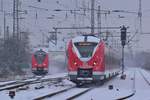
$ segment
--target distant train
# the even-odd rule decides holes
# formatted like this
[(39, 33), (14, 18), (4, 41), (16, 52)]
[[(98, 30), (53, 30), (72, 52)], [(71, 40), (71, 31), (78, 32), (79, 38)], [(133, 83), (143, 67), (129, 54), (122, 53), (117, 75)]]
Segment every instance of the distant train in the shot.
[(84, 36), (79, 36), (74, 38), (69, 41), (67, 49), (68, 63), (68, 72), (70, 80), (78, 84), (82, 83), (91, 82), (103, 82), (103, 80), (116, 75), (119, 73), (120, 69), (120, 57), (119, 52), (115, 53), (117, 52), (111, 47), (106, 44), (105, 43), (104, 41), (94, 36), (90, 35), (82, 35)]
[(32, 72), (36, 75), (44, 75), (48, 73), (48, 69), (49, 63), (48, 53), (47, 53), (41, 49), (39, 50), (38, 50), (34, 53), (32, 55)]

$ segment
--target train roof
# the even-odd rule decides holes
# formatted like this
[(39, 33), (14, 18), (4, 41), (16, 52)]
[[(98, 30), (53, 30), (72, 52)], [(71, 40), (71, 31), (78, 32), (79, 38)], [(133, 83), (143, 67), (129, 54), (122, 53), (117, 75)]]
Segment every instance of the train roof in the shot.
[(47, 53), (48, 53), (48, 48), (44, 48), (38, 47), (33, 49), (33, 53), (37, 52), (35, 51), (40, 51), (41, 50)]
[(36, 51), (34, 54), (37, 55), (41, 54), (44, 55), (47, 53), (41, 49), (41, 50)]
[(100, 40), (100, 39), (94, 36), (90, 35), (85, 35), (81, 36), (78, 36), (72, 39), (72, 42), (94, 42), (98, 43)]

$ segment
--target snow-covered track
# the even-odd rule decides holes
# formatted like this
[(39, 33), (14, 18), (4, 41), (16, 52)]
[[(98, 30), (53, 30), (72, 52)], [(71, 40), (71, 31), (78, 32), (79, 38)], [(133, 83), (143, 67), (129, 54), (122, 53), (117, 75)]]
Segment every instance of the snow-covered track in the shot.
[(10, 84), (6, 84), (2, 86), (4, 87), (0, 87), (0, 91), (7, 90), (15, 89), (26, 85), (35, 84), (43, 82), (48, 82), (49, 81), (58, 83), (57, 82), (63, 81), (61, 80), (68, 78), (65, 76), (61, 76), (63, 77), (53, 77), (39, 78), (35, 79), (37, 78), (33, 79), (26, 80), (15, 82)]
[[(116, 75), (110, 77), (105, 80), (104, 83), (103, 83), (93, 84), (95, 83), (91, 84), (91, 87), (83, 90), (84, 91), (81, 91), (72, 96), (69, 97), (65, 100), (72, 100), (76, 98), (78, 98), (83, 95), (92, 90), (103, 85), (103, 84), (107, 82), (110, 82), (108, 81), (114, 78), (118, 75), (120, 74), (116, 74)], [(84, 85), (83, 84), (83, 86), (84, 86)], [(86, 86), (86, 85), (85, 84), (85, 86)], [(82, 86), (81, 85), (81, 87), (82, 87)], [(93, 86), (94, 86), (94, 87), (93, 88)]]
[(3, 87), (0, 88), (0, 91), (13, 89), (27, 85), (32, 83), (37, 80), (33, 80), (31, 81), (26, 81), (20, 82), (16, 82), (12, 84), (8, 84)]
[(47, 98), (49, 98), (58, 94), (65, 92), (74, 88), (76, 87), (74, 86), (72, 87), (70, 87), (59, 91), (55, 92), (42, 96), (32, 99), (35, 100), (41, 100)]
[(9, 82), (4, 82), (0, 83), (0, 88), (8, 85), (16, 84), (16, 81), (11, 81)]
[(123, 97), (116, 99), (117, 100), (121, 100), (128, 99), (135, 95), (135, 92), (131, 93), (130, 95)]
[(119, 98), (115, 99), (117, 100), (121, 100), (128, 99), (134, 96), (136, 92), (135, 87), (135, 73), (134, 71), (133, 81), (132, 90), (133, 92), (126, 96)]
[(150, 86), (150, 81), (145, 77), (147, 76), (143, 76), (145, 75), (140, 71), (139, 71), (141, 75), (148, 85)]
[(79, 97), (84, 94), (93, 89), (95, 88), (89, 88), (76, 94), (66, 99), (67, 100), (72, 100)]

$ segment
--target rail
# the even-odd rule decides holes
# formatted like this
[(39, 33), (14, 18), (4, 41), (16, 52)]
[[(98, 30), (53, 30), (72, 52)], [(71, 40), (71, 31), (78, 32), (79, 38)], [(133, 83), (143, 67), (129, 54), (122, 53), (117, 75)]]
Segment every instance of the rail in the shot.
[(71, 89), (75, 88), (75, 86), (68, 88), (55, 92), (48, 94), (46, 94), (46, 95), (35, 98), (32, 100), (40, 100), (51, 97), (56, 95), (67, 91)]
[(89, 88), (85, 90), (74, 95), (66, 99), (67, 100), (72, 100), (79, 97), (84, 94), (93, 89), (95, 88)]

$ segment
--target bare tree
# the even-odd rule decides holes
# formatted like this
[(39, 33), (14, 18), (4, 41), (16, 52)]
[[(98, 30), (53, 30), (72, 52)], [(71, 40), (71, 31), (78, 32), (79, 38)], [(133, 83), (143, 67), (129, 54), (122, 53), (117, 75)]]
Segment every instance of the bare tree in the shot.
[(0, 73), (1, 75), (5, 75), (6, 72), (8, 74), (6, 75), (11, 75), (11, 74), (15, 75), (19, 74), (19, 75), (23, 74), (23, 72), (22, 68), (26, 66), (27, 68), (29, 65), (29, 45), (28, 41), (29, 37), (28, 39), (29, 34), (27, 33), (23, 33), (22, 36), (24, 38), (19, 39), (19, 40), (12, 37), (9, 37), (9, 38), (5, 40), (0, 49)]

